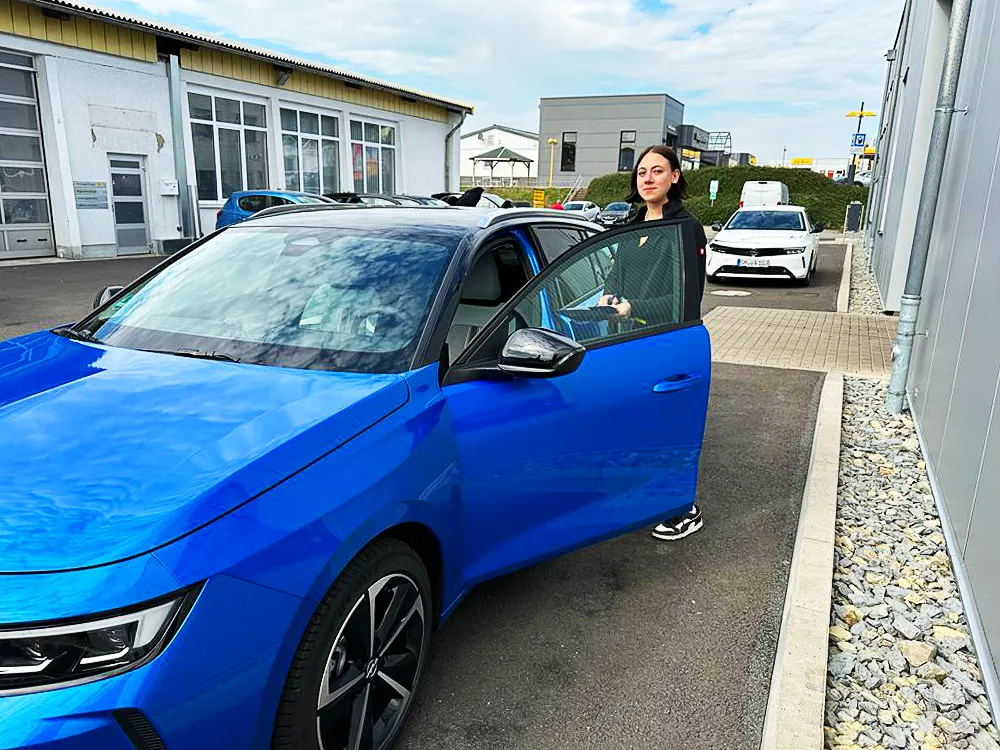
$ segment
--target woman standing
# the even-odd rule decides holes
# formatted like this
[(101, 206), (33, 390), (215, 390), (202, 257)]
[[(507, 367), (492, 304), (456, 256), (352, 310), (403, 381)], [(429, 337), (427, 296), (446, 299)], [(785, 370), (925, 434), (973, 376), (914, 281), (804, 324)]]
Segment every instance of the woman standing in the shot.
[[(707, 243), (704, 228), (683, 206), (682, 199), (686, 197), (685, 180), (680, 168), (680, 163), (673, 149), (663, 145), (655, 145), (647, 148), (642, 152), (632, 173), (631, 192), (626, 200), (632, 203), (641, 201), (643, 205), (631, 214), (628, 223), (635, 223), (665, 219), (676, 219), (691, 223), (692, 232), (684, 234), (695, 238), (700, 273), (700, 288), (703, 294), (705, 278), (705, 250)], [(654, 528), (652, 535), (661, 540), (672, 541), (681, 539), (699, 530), (703, 524), (702, 514), (696, 504), (687, 514), (665, 520)], [(613, 306), (621, 317), (634, 316), (636, 312), (628, 299), (621, 296), (607, 286), (599, 304)], [(655, 273), (655, 261), (649, 272)]]

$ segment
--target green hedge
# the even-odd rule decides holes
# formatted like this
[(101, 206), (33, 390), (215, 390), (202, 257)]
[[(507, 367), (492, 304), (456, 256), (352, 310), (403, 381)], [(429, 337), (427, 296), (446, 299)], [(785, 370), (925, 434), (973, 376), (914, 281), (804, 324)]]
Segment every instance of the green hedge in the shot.
[[(839, 185), (825, 176), (810, 170), (766, 167), (718, 167), (685, 171), (689, 197), (685, 204), (689, 211), (704, 224), (727, 220), (737, 208), (744, 181), (771, 180), (784, 182), (788, 186), (791, 203), (805, 207), (814, 221), (823, 223), (830, 229), (842, 230), (847, 204), (853, 201), (868, 202), (868, 189), (863, 187)], [(614, 173), (597, 178), (590, 183), (587, 193), (588, 199), (602, 206), (625, 197), (629, 190), (630, 173)], [(714, 179), (719, 179), (719, 192), (714, 206), (709, 205), (709, 182)]]

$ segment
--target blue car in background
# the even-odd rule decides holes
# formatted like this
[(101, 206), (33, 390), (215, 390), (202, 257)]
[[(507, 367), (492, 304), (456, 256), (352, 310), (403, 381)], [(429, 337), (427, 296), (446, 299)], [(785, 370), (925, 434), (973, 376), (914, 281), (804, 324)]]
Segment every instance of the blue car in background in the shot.
[(333, 203), (332, 200), (320, 195), (291, 191), (254, 190), (235, 192), (231, 194), (224, 205), (216, 214), (216, 230), (245, 220), (262, 210), (279, 206), (325, 203)]
[[(418, 688), (431, 637), (476, 583), (685, 512), (693, 503), (709, 393), (710, 343), (699, 312), (698, 258), (685, 252), (684, 225), (667, 219), (607, 231), (557, 210), (426, 208), (350, 211), (288, 207), (215, 233), (164, 261), (75, 324), (0, 341), (0, 747), (72, 750), (303, 748), (386, 750), (397, 739)], [(611, 293), (629, 303), (616, 310), (600, 303)]]

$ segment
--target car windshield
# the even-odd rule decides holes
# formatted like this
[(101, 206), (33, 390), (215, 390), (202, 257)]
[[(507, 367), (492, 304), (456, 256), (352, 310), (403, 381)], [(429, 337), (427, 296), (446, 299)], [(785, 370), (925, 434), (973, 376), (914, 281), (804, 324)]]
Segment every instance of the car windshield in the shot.
[(605, 209), (611, 211), (626, 211), (630, 209), (630, 204), (623, 202), (615, 202), (607, 205)]
[(305, 204), (330, 203), (331, 201), (327, 199), (317, 196), (305, 195), (301, 195), (297, 197), (299, 202)]
[(578, 210), (585, 210), (585, 204), (581, 202), (569, 202), (564, 205), (564, 209), (569, 211)]
[(408, 368), (433, 295), (462, 235), (451, 230), (421, 230), (418, 241), (412, 227), (374, 231), (353, 229), (239, 226), (226, 230), (162, 268), (158, 273), (76, 327), (103, 343), (119, 347), (223, 358), (274, 366), (359, 372), (401, 372)]
[(725, 229), (804, 231), (804, 226), (801, 213), (794, 211), (775, 211), (758, 210), (754, 211), (742, 211), (735, 214)]

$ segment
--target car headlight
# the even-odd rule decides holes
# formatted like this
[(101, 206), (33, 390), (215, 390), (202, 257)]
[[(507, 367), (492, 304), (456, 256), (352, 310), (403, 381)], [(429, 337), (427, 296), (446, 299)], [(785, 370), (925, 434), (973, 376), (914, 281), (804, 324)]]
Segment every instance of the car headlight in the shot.
[(13, 628), (0, 628), (0, 695), (43, 690), (100, 679), (130, 670), (148, 662), (165, 647), (190, 609), (200, 590), (199, 586), (127, 610), (84, 618)]
[(785, 251), (786, 254), (797, 254), (804, 253), (806, 248), (804, 247), (796, 247), (792, 248), (786, 248)]

